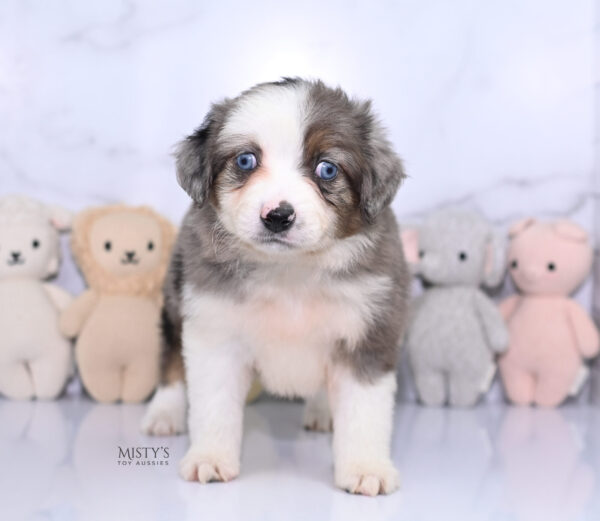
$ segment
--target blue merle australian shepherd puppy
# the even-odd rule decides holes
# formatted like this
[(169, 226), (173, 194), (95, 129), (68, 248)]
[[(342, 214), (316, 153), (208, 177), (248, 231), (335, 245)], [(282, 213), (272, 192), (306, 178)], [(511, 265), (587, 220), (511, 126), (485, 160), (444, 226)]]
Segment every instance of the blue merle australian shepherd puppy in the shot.
[(406, 322), (409, 280), (395, 219), (389, 206), (404, 176), (401, 164), (367, 102), (350, 99), (341, 89), (331, 89), (319, 81), (285, 79), (279, 82), (260, 84), (236, 97), (213, 105), (200, 128), (180, 144), (177, 153), (177, 180), (193, 201), (182, 225), (164, 289), (162, 381), (142, 422), (145, 433), (160, 435), (189, 431), (191, 445), (180, 465), (181, 477), (195, 482), (228, 481), (239, 475), (244, 399), (256, 374), (266, 389), (278, 395), (306, 397), (305, 427), (332, 431), (336, 485), (351, 492), (369, 495), (393, 492), (398, 486), (398, 475), (390, 458), (397, 350)]

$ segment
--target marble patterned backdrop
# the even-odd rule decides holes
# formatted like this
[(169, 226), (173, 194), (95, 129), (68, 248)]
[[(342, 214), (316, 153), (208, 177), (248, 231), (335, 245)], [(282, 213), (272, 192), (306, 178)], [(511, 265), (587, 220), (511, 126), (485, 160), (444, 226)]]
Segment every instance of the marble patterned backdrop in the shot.
[[(434, 208), (456, 204), (480, 210), (502, 228), (521, 215), (569, 216), (594, 233), (594, 194), (600, 186), (598, 134), (594, 130), (600, 118), (598, 110), (598, 0), (500, 0), (306, 1), (289, 3), (268, 0), (204, 2), (191, 0), (79, 2), (75, 0), (2, 0), (0, 6), (0, 194), (20, 192), (75, 209), (116, 201), (151, 204), (177, 222), (189, 203), (174, 179), (172, 145), (198, 125), (212, 100), (230, 96), (255, 83), (289, 75), (317, 77), (359, 96), (372, 97), (410, 176), (393, 204), (400, 221), (410, 223)], [(82, 290), (82, 282), (68, 255), (58, 281), (73, 292)], [(592, 294), (589, 282), (578, 292), (577, 299), (591, 309)]]

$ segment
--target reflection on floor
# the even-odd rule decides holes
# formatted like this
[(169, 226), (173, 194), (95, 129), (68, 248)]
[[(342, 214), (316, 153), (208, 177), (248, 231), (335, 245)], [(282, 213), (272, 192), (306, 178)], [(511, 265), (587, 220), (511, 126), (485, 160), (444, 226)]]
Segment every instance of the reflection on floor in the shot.
[(144, 406), (97, 405), (83, 398), (66, 398), (54, 403), (0, 401), (0, 520), (30, 519), (191, 520), (211, 519), (221, 520), (410, 520), (571, 521), (600, 519), (600, 408), (570, 406), (557, 410), (520, 409), (497, 405), (468, 410), (427, 409), (412, 405), (398, 405), (393, 454), (402, 476), (402, 491), (391, 496), (375, 499), (351, 496), (332, 487), (332, 464), (329, 435), (302, 431), (301, 404), (264, 400), (247, 407), (242, 474), (236, 482), (203, 486), (182, 482), (177, 476), (177, 463), (187, 447), (187, 437), (148, 438), (137, 430)]

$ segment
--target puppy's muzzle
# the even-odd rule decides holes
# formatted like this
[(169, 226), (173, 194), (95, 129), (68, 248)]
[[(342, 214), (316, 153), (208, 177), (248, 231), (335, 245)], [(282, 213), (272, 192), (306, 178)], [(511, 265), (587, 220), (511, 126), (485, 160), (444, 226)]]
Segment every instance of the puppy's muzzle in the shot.
[(294, 209), (287, 201), (281, 201), (277, 207), (273, 208), (265, 205), (261, 212), (261, 219), (265, 227), (273, 233), (280, 233), (290, 228), (294, 223), (296, 216)]

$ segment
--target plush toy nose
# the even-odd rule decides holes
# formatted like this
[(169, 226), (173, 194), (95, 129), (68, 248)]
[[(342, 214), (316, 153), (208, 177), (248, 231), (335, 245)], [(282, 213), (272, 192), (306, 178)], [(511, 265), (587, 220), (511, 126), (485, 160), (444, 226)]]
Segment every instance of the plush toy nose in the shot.
[(135, 256), (136, 251), (126, 251), (125, 253), (128, 260), (133, 260)]
[(12, 259), (15, 261), (18, 261), (20, 257), (21, 253), (22, 252), (16, 251), (12, 251), (14, 252), (11, 252)]
[(281, 201), (277, 207), (273, 208), (268, 205), (263, 206), (261, 213), (261, 219), (265, 227), (272, 232), (277, 233), (287, 230), (293, 225), (296, 217), (294, 207), (286, 201)]

